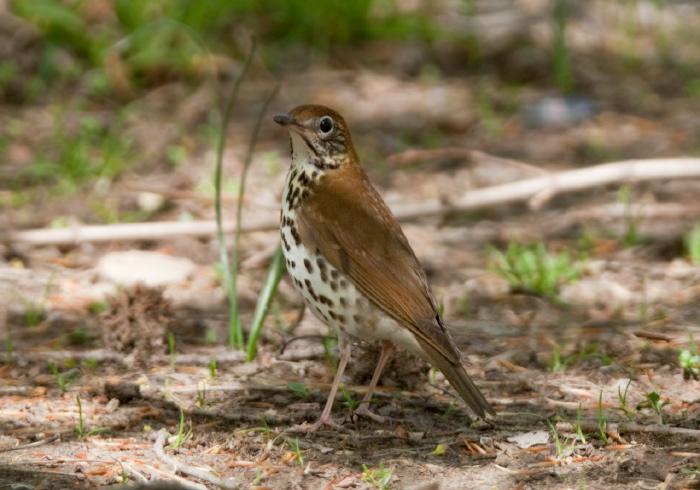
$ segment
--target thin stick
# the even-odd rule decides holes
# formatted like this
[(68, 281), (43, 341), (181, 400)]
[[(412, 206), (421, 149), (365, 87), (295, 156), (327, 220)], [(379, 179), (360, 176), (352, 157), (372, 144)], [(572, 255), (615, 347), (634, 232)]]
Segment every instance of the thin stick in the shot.
[[(39, 229), (10, 232), (5, 238), (0, 231), (0, 242), (33, 244), (34, 245), (52, 245), (86, 243), (113, 241), (167, 239), (185, 236), (195, 236), (204, 237), (217, 235), (217, 221), (197, 221), (195, 222), (156, 222), (134, 223), (121, 223), (109, 225), (83, 226), (72, 226), (60, 229)], [(259, 221), (253, 224), (243, 223), (240, 228), (242, 233), (271, 230), (279, 227), (279, 219), (272, 219), (268, 221)], [(222, 233), (226, 234), (234, 232), (237, 226), (236, 221), (224, 221), (222, 225)]]
[[(549, 197), (566, 192), (571, 192), (613, 184), (630, 183), (658, 180), (700, 178), (700, 158), (679, 158), (674, 159), (634, 160), (617, 162), (568, 171), (553, 173), (543, 176), (466, 192), (461, 198), (446, 204), (443, 199), (434, 199), (411, 205), (404, 205), (394, 211), (397, 218), (406, 219), (454, 213), (526, 201), (534, 197), (547, 193)], [(539, 201), (538, 206), (544, 205), (544, 201)]]
[[(628, 182), (700, 178), (700, 158), (680, 158), (624, 161), (550, 174), (543, 176), (480, 189), (469, 190), (460, 198), (447, 204), (444, 199), (434, 199), (412, 204), (402, 204), (395, 206), (393, 210), (396, 217), (403, 221), (429, 216), (444, 215), (525, 201), (537, 196), (547, 195), (547, 200), (557, 194)], [(76, 227), (63, 229), (41, 229), (0, 233), (0, 243), (25, 243), (38, 245), (51, 244), (64, 244), (124, 240), (161, 239), (187, 235), (192, 236), (212, 236), (216, 230), (215, 222), (202, 221), (185, 223), (139, 223)], [(241, 233), (275, 230), (280, 225), (277, 218), (267, 221), (259, 221), (254, 224), (241, 223)], [(222, 223), (222, 233), (235, 231), (236, 222)], [(541, 206), (546, 201), (538, 201), (536, 205)]]
[[(687, 440), (696, 441), (700, 439), (700, 430), (687, 428), (651, 425), (648, 426), (644, 425), (620, 423), (608, 423), (607, 431), (613, 431), (617, 433), (642, 433), (651, 434), (659, 436), (668, 436), (673, 437), (676, 442)], [(599, 430), (598, 421), (582, 421), (581, 425), (582, 429), (588, 432), (595, 432)], [(559, 431), (573, 431), (575, 430), (572, 424), (568, 422), (558, 422), (555, 428)]]
[(4, 448), (0, 448), (0, 452), (6, 452), (31, 448), (51, 443), (59, 439), (59, 435), (53, 435), (53, 436), (34, 442), (12, 447)]
[(251, 37), (252, 44), (241, 71), (234, 83), (230, 97), (226, 105), (221, 126), (221, 131), (217, 147), (217, 156), (215, 174), (215, 208), (220, 256), (226, 280), (229, 303), (231, 308), (229, 323), (229, 346), (232, 348), (236, 346), (243, 347), (243, 334), (238, 310), (237, 291), (237, 247), (235, 247), (234, 253), (233, 268), (229, 262), (227, 246), (224, 237), (222, 222), (221, 196), (222, 163), (226, 137), (226, 131), (240, 87), (250, 67), (256, 48), (255, 38)]
[(172, 466), (182, 473), (193, 476), (197, 478), (216, 485), (221, 488), (234, 490), (240, 488), (240, 483), (232, 478), (220, 478), (204, 470), (183, 463), (165, 454), (164, 447), (168, 435), (165, 429), (160, 429), (154, 446), (154, 450), (158, 458), (165, 463)]

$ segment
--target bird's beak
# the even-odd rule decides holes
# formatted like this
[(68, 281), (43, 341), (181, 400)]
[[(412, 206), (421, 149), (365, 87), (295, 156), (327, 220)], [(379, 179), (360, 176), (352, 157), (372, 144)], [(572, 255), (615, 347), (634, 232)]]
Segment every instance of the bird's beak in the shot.
[(305, 128), (297, 122), (295, 118), (287, 114), (283, 114), (274, 116), (273, 120), (280, 125), (289, 131), (293, 131), (301, 135), (306, 132), (306, 128)]
[(295, 119), (291, 116), (287, 114), (280, 114), (282, 115), (278, 115), (274, 116), (273, 120), (277, 123), (283, 126), (285, 126), (293, 124), (297, 124)]

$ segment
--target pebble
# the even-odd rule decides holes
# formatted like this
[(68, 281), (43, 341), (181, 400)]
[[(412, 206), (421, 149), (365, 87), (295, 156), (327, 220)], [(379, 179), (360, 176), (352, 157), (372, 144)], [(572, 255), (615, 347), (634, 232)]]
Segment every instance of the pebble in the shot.
[(101, 279), (107, 281), (130, 287), (140, 282), (150, 287), (164, 286), (169, 284), (185, 282), (191, 277), (196, 268), (195, 264), (189, 259), (181, 257), (176, 257), (156, 252), (133, 250), (129, 251), (113, 252), (101, 257), (97, 267), (97, 271)]

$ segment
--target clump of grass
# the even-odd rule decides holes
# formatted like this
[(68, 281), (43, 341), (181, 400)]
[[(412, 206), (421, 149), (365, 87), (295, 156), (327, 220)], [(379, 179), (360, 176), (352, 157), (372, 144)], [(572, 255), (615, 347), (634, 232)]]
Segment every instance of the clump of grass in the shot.
[(688, 379), (692, 378), (697, 379), (700, 375), (700, 354), (698, 354), (698, 349), (691, 332), (689, 337), (690, 341), (690, 349), (684, 349), (679, 354), (679, 363), (683, 370), (684, 379)]
[(548, 252), (541, 242), (534, 244), (521, 244), (511, 241), (505, 253), (492, 248), (491, 253), (492, 258), (489, 268), (508, 280), (512, 290), (516, 291), (521, 290), (544, 296), (556, 301), (561, 301), (558, 295), (560, 286), (578, 279), (581, 268), (578, 262), (566, 250), (557, 254)]
[(376, 489), (381, 490), (389, 488), (389, 483), (394, 472), (394, 468), (384, 468), (383, 460), (381, 461), (378, 468), (374, 469), (368, 469), (366, 465), (362, 465), (363, 472), (362, 477), (363, 481), (370, 484)]
[(611, 364), (610, 356), (603, 352), (598, 352), (599, 346), (597, 343), (593, 343), (566, 357), (562, 356), (562, 347), (557, 344), (553, 347), (553, 358), (548, 363), (549, 368), (554, 372), (561, 372), (565, 370), (568, 365), (579, 360), (592, 359), (598, 359), (602, 365), (607, 366)]
[(634, 421), (636, 409), (637, 408), (630, 410), (627, 405), (627, 396), (630, 385), (632, 381), (629, 380), (623, 393), (621, 386), (618, 386), (618, 396), (621, 406), (616, 409), (622, 411), (630, 422)]
[(78, 426), (74, 430), (79, 440), (83, 440), (88, 437), (97, 433), (107, 431), (111, 429), (108, 427), (100, 427), (94, 428), (88, 431), (85, 427), (83, 417), (82, 403), (79, 395), (76, 395), (76, 400), (78, 408), (79, 413), (79, 417)]
[(192, 436), (192, 429), (190, 426), (186, 432), (186, 424), (185, 419), (184, 412), (181, 407), (180, 412), (180, 422), (178, 426), (178, 432), (170, 446), (175, 452)]
[(37, 148), (34, 160), (16, 179), (15, 184), (33, 185), (52, 184), (52, 192), (63, 194), (75, 192), (90, 183), (101, 189), (106, 189), (111, 181), (123, 171), (129, 161), (132, 144), (130, 138), (124, 135), (122, 126), (119, 122), (120, 117), (114, 118), (117, 122), (106, 125), (91, 117), (82, 118), (76, 128), (70, 128), (71, 124), (66, 122), (63, 114), (58, 113), (54, 115), (54, 132), (48, 140)]
[(61, 393), (65, 392), (69, 386), (71, 384), (77, 379), (79, 375), (79, 371), (74, 369), (70, 369), (64, 372), (60, 371), (57, 365), (50, 361), (47, 362), (49, 368), (51, 372), (55, 378), (59, 389)]
[(663, 416), (663, 407), (670, 404), (670, 402), (666, 400), (662, 401), (660, 392), (650, 392), (645, 394), (645, 400), (637, 405), (637, 408), (644, 408), (651, 409), (653, 413), (657, 414), (659, 426), (664, 424)]
[(574, 447), (575, 439), (569, 445), (570, 438), (566, 435), (562, 441), (558, 432), (555, 425), (549, 420), (547, 420), (548, 425), (549, 425), (552, 432), (555, 443), (555, 447), (557, 458), (558, 460), (562, 460), (571, 455), (574, 451)]
[(303, 453), (300, 447), (300, 442), (298, 438), (287, 438), (286, 443), (290, 448), (296, 457), (297, 461), (302, 468), (304, 465), (304, 458)]

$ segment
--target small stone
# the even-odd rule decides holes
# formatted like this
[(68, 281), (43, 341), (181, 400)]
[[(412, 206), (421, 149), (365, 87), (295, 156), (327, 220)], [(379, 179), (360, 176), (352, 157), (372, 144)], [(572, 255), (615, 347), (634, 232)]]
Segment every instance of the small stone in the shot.
[(142, 283), (150, 287), (154, 287), (187, 281), (194, 272), (196, 268), (195, 264), (187, 258), (175, 257), (156, 252), (132, 250), (128, 251), (109, 253), (101, 258), (97, 267), (97, 271), (102, 279), (122, 285), (129, 286)]

